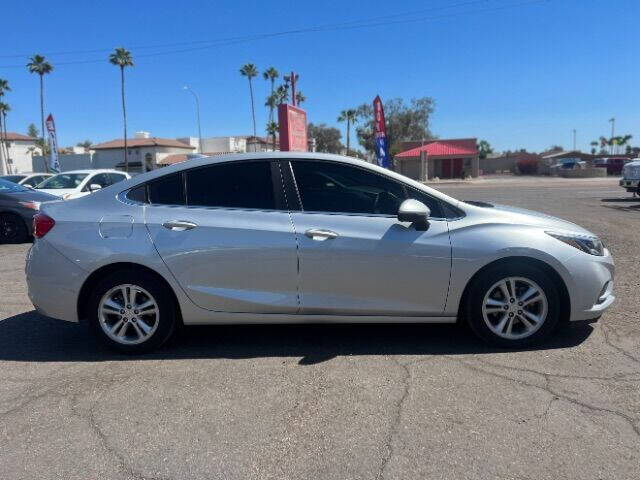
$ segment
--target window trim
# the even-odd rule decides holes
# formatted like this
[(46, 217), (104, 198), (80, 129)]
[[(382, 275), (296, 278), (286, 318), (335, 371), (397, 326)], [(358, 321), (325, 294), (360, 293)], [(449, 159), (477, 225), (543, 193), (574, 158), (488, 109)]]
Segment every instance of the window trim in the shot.
[[(406, 189), (411, 189), (428, 196), (438, 203), (443, 215), (445, 212), (444, 202), (440, 199), (418, 189), (401, 181), (362, 167), (341, 162), (313, 158), (308, 159), (304, 158), (299, 159), (298, 158), (284, 160), (289, 163), (289, 167), (291, 172), (291, 177), (289, 180), (292, 184), (292, 188), (295, 189), (299, 204), (299, 213), (332, 215), (365, 217), (384, 218), (397, 218), (397, 215), (368, 213), (344, 212), (320, 211), (304, 210), (304, 208), (293, 170), (293, 162), (297, 161), (304, 162), (319, 162), (333, 164), (343, 165), (362, 170), (399, 184), (404, 188), (406, 193)], [(438, 221), (448, 221), (452, 219), (445, 217), (429, 217), (429, 220)], [(454, 217), (453, 219), (457, 219), (462, 217)]]
[[(192, 209), (200, 209), (234, 211), (289, 212), (284, 191), (285, 185), (280, 169), (280, 159), (247, 159), (207, 164), (181, 170), (171, 174), (163, 175), (159, 177), (133, 186), (128, 189), (121, 192), (117, 197), (120, 201), (126, 204), (159, 207), (178, 207)], [(241, 163), (256, 163), (258, 162), (265, 162), (269, 163), (271, 171), (271, 180), (274, 197), (275, 208), (271, 209), (242, 207), (191, 205), (187, 204), (188, 198), (188, 191), (187, 174), (195, 170), (219, 166)], [(151, 203), (149, 195), (149, 184), (175, 174), (181, 175), (183, 184), (183, 192), (184, 204), (167, 204)], [(141, 186), (145, 185), (145, 199), (144, 203), (129, 199), (127, 196), (130, 191)]]

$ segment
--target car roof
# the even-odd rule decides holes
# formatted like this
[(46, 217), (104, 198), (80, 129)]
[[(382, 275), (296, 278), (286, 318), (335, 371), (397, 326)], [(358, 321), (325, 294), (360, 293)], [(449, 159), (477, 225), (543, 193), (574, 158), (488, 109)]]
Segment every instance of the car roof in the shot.
[(60, 172), (57, 174), (76, 174), (85, 173), (89, 174), (94, 173), (118, 173), (125, 174), (125, 172), (113, 169), (79, 169), (75, 170), (72, 170)]

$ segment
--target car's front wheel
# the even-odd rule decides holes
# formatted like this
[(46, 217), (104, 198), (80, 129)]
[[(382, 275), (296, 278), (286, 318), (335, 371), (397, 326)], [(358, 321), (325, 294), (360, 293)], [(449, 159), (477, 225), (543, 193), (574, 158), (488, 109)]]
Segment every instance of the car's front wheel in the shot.
[(89, 301), (89, 320), (93, 329), (108, 346), (127, 353), (142, 353), (158, 347), (170, 337), (176, 325), (176, 310), (172, 292), (152, 275), (145, 272), (118, 271), (110, 274), (96, 285)]
[(533, 265), (520, 264), (516, 265), (498, 265), (483, 272), (474, 279), (467, 298), (466, 317), (473, 331), (482, 339), (488, 343), (509, 348), (517, 348), (537, 342), (548, 336), (558, 322), (560, 311), (560, 305), (557, 289), (549, 275), (543, 270)]

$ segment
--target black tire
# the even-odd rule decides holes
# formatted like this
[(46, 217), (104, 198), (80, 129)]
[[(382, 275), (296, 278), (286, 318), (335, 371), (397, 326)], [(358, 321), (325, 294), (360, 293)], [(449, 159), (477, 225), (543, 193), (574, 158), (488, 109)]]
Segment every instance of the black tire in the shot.
[[(489, 268), (474, 278), (470, 286), (464, 307), (464, 312), (467, 323), (476, 335), (485, 342), (491, 345), (507, 348), (519, 348), (538, 343), (549, 336), (556, 327), (560, 317), (560, 300), (557, 286), (544, 270), (534, 265), (519, 262), (512, 265), (500, 264)], [(508, 277), (520, 277), (532, 281), (543, 290), (547, 303), (546, 316), (541, 326), (527, 337), (515, 339), (502, 337), (489, 328), (484, 318), (482, 309), (485, 296), (495, 284)]]
[(28, 229), (25, 223), (21, 217), (12, 213), (2, 213), (0, 216), (0, 243), (14, 244), (25, 243), (28, 241), (29, 237)]
[[(146, 272), (137, 270), (122, 270), (111, 273), (97, 283), (90, 295), (88, 306), (87, 317), (91, 328), (106, 345), (116, 350), (129, 354), (139, 354), (151, 351), (159, 347), (169, 339), (175, 330), (178, 314), (173, 294), (168, 287), (155, 276)], [(130, 344), (121, 343), (111, 338), (101, 325), (100, 304), (104, 296), (116, 287), (127, 284), (134, 285), (143, 289), (151, 295), (157, 306), (158, 314), (155, 318), (157, 325), (149, 337), (140, 343)], [(114, 324), (120, 318), (127, 317), (114, 314)], [(133, 328), (133, 319), (127, 318), (131, 323), (129, 329)]]

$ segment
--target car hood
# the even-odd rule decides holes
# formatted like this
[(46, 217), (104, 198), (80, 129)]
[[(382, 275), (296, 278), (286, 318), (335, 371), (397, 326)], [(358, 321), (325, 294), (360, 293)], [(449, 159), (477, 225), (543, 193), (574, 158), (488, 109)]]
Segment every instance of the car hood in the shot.
[(592, 232), (574, 223), (546, 214), (526, 209), (504, 205), (481, 202), (472, 202), (471, 204), (482, 209), (485, 215), (502, 218), (510, 223), (535, 226), (546, 228), (550, 230), (576, 233), (578, 234), (596, 236)]
[(57, 201), (61, 199), (57, 196), (49, 194), (43, 191), (29, 189), (28, 191), (20, 192), (5, 193), (0, 196), (6, 200), (22, 201), (26, 202), (30, 201), (35, 202), (40, 202)]

